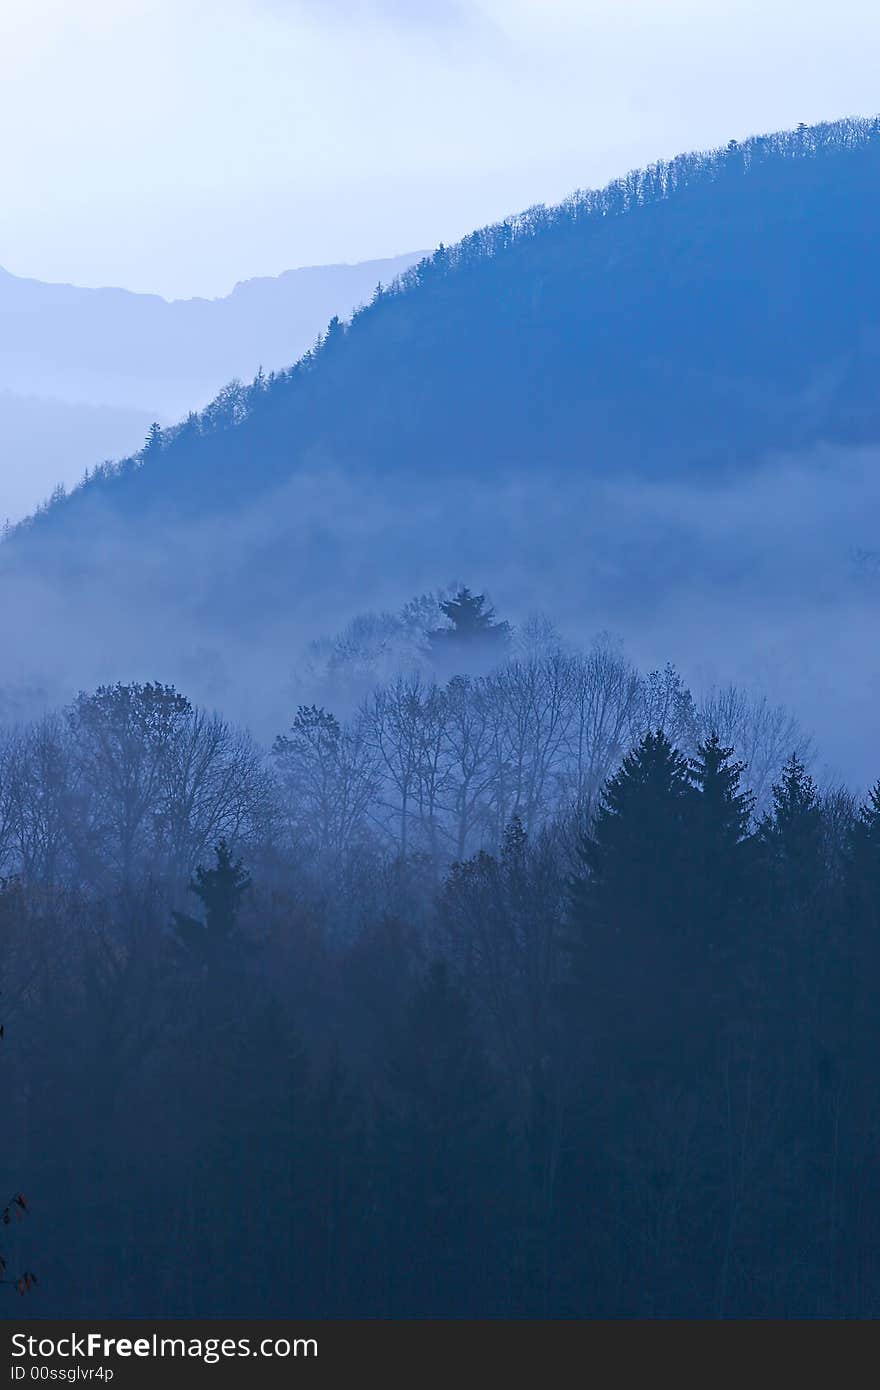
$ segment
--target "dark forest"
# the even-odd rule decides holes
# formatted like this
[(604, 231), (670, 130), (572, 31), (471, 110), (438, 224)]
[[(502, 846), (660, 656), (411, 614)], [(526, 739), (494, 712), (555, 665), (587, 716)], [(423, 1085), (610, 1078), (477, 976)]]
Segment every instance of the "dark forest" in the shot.
[[(48, 382), (59, 363), (101, 387), (158, 381), (198, 409), (154, 421), (134, 454), (94, 463), (0, 535), (0, 1059), (4, 1104), (0, 1207), (0, 1312), (6, 1319), (821, 1319), (880, 1318), (880, 790), (878, 602), (880, 117), (850, 118), (720, 143), (505, 218), (430, 252), (253, 278), (220, 299), (173, 301), (6, 275), (0, 366)], [(380, 34), (410, 6), (356, 4), (344, 23)], [(30, 396), (25, 414), (55, 439), (69, 416)], [(256, 268), (257, 203), (233, 214)], [(386, 192), (351, 181), (351, 224)], [(357, 300), (302, 354), (306, 326)], [(330, 6), (293, 6), (310, 35)], [(244, 374), (205, 404), (229, 361)], [(255, 27), (291, 22), (266, 4)], [(442, 5), (445, 43), (460, 6)], [(21, 496), (40, 496), (20, 467)]]
[(880, 783), (863, 799), (813, 780), (810, 747), (784, 713), (731, 692), (699, 706), (673, 668), (641, 675), (611, 643), (523, 656), (484, 598), (463, 590), (440, 606), (428, 642), (437, 677), (402, 676), (376, 688), (350, 720), (302, 706), (268, 749), (163, 683), (104, 686), (31, 724), (7, 728), (0, 760), (0, 945), (6, 1171), (31, 1210), (13, 1206), (1, 1245), (10, 1282), (37, 1271), (28, 1307), (39, 1316), (261, 1316), (498, 1318), (876, 1316), (880, 1310), (880, 1197), (877, 1193), (880, 892)]

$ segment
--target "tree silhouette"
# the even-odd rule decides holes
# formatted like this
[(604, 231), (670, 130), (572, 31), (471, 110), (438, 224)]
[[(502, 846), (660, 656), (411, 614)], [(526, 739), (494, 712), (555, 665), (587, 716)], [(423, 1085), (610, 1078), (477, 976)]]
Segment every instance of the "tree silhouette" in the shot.
[(161, 450), (163, 446), (163, 433), (161, 425), (154, 421), (150, 426), (143, 446), (142, 455), (145, 460), (153, 459)]
[(215, 866), (208, 868), (198, 866), (188, 888), (201, 902), (204, 910), (204, 921), (176, 911), (173, 914), (173, 927), (178, 938), (185, 947), (196, 955), (214, 956), (233, 938), (242, 897), (251, 886), (251, 879), (240, 860), (235, 860), (224, 838), (215, 847)]
[(871, 954), (875, 961), (880, 961), (880, 780), (869, 791), (867, 798), (860, 807), (851, 831), (848, 859), (848, 883), (851, 899), (865, 938), (872, 943)]
[(781, 778), (772, 789), (772, 809), (760, 821), (758, 835), (765, 861), (776, 887), (780, 906), (789, 909), (805, 902), (816, 888), (820, 867), (822, 819), (815, 784), (802, 761), (794, 752), (785, 765)]
[(606, 782), (592, 832), (581, 840), (579, 851), (583, 871), (574, 884), (574, 903), (584, 925), (616, 933), (653, 928), (669, 932), (679, 925), (683, 886), (689, 853), (694, 794), (685, 757), (675, 749), (661, 729), (645, 735), (636, 748), (625, 757), (619, 771)]
[(754, 798), (752, 793), (741, 788), (742, 778), (746, 768), (743, 762), (734, 760), (734, 748), (722, 746), (717, 732), (713, 731), (710, 736), (698, 746), (696, 756), (690, 760), (690, 771), (693, 782), (700, 794), (697, 804), (697, 823), (708, 844), (717, 853), (732, 854), (747, 836)]
[(686, 759), (659, 729), (645, 735), (604, 788), (593, 828), (579, 843), (581, 870), (572, 883), (571, 945), (576, 976), (580, 979), (582, 1006), (598, 1046), (614, 1045), (622, 1056), (660, 1059), (664, 1046), (678, 1037), (687, 995), (697, 983), (684, 963), (693, 923), (692, 881), (694, 793)]
[(866, 887), (880, 910), (880, 780), (870, 790), (865, 802), (861, 805), (853, 831), (853, 856), (857, 871), (863, 878)]
[(496, 620), (494, 608), (488, 606), (485, 594), (472, 594), (468, 587), (461, 587), (453, 598), (439, 603), (440, 610), (452, 625), (447, 628), (438, 628), (428, 634), (432, 653), (447, 658), (464, 658), (476, 652), (483, 652), (499, 657), (503, 656), (510, 643), (510, 627), (507, 622)]
[(720, 923), (730, 919), (742, 910), (750, 856), (747, 849), (754, 798), (753, 793), (741, 787), (746, 764), (735, 760), (733, 747), (723, 747), (717, 734), (713, 732), (708, 739), (701, 743), (689, 765), (691, 778), (698, 794), (693, 805), (693, 857), (699, 897), (698, 910), (701, 916)]
[(696, 794), (692, 805), (690, 863), (690, 927), (694, 968), (704, 973), (703, 994), (708, 1005), (727, 1018), (739, 1000), (738, 990), (742, 987), (746, 945), (746, 927), (753, 905), (754, 881), (754, 848), (749, 834), (755, 795), (741, 787), (746, 764), (734, 759), (734, 749), (723, 746), (715, 731), (699, 745), (688, 766)]

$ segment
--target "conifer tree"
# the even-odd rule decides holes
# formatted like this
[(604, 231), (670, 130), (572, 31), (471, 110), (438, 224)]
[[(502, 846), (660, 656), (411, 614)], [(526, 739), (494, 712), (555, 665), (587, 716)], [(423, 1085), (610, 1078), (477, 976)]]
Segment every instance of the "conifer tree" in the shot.
[(671, 1044), (679, 1047), (680, 1021), (691, 987), (690, 942), (692, 835), (694, 792), (685, 758), (660, 730), (646, 735), (606, 784), (592, 831), (580, 844), (582, 871), (572, 885), (572, 953), (579, 1007), (594, 1048), (628, 1059), (631, 1066), (655, 1065)]
[(213, 955), (233, 938), (242, 897), (251, 885), (251, 879), (240, 860), (234, 860), (231, 849), (224, 838), (215, 847), (216, 864), (209, 869), (199, 865), (188, 889), (201, 901), (204, 911), (204, 922), (180, 912), (173, 913), (173, 927), (180, 941), (189, 950), (200, 955)]
[(814, 781), (799, 757), (793, 753), (785, 766), (780, 780), (772, 789), (773, 809), (764, 816), (759, 827), (759, 840), (776, 892), (779, 906), (791, 910), (806, 903), (816, 887), (821, 867), (821, 810)]
[(852, 831), (850, 855), (850, 877), (857, 903), (857, 909), (865, 926), (872, 936), (880, 931), (880, 780), (873, 787), (859, 810), (858, 817)]
[(150, 426), (144, 443), (143, 452), (146, 455), (152, 455), (157, 453), (161, 450), (163, 443), (163, 433), (161, 425), (155, 421)]
[(734, 749), (723, 745), (714, 731), (698, 748), (695, 757), (689, 761), (690, 776), (697, 794), (693, 804), (693, 869), (697, 911), (704, 920), (727, 920), (743, 907), (746, 878), (749, 864), (747, 845), (755, 795), (741, 786), (746, 764), (734, 760)]
[(686, 758), (675, 749), (662, 730), (646, 734), (637, 747), (626, 756), (619, 771), (605, 784), (592, 833), (585, 837), (579, 848), (583, 871), (574, 884), (575, 913), (585, 922), (605, 930), (642, 933), (654, 929), (670, 932), (681, 924), (682, 892), (689, 854), (689, 839), (694, 797)]
[(429, 635), (432, 653), (445, 658), (463, 657), (483, 651), (500, 658), (509, 647), (511, 632), (507, 621), (497, 621), (493, 607), (487, 606), (486, 594), (472, 594), (468, 587), (464, 586), (450, 599), (439, 604), (440, 609), (452, 626), (434, 630)]
[(694, 969), (704, 972), (702, 990), (707, 1004), (727, 1016), (731, 1007), (737, 1008), (741, 1001), (738, 990), (744, 978), (754, 893), (754, 852), (749, 830), (755, 796), (741, 787), (746, 764), (734, 760), (734, 749), (722, 745), (716, 731), (697, 747), (696, 756), (690, 760), (690, 774), (696, 793), (693, 804), (690, 882), (690, 923)]
[(734, 750), (722, 746), (717, 732), (713, 731), (709, 738), (698, 746), (696, 757), (690, 760), (691, 777), (699, 793), (697, 821), (707, 839), (719, 850), (733, 851), (747, 836), (754, 798), (751, 792), (742, 790), (742, 778), (746, 768), (743, 762), (733, 760)]

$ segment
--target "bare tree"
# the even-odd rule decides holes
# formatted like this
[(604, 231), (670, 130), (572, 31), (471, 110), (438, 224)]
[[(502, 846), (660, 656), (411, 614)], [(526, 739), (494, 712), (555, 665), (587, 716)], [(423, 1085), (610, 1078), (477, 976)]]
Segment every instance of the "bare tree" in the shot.
[(422, 841), (429, 854), (434, 868), (439, 863), (442, 833), (444, 829), (444, 797), (449, 781), (446, 729), (447, 715), (447, 702), (445, 693), (436, 683), (425, 687), (421, 705), (420, 732), (420, 750), (418, 764), (417, 792), (419, 825)]
[(602, 785), (618, 764), (630, 745), (632, 728), (641, 711), (642, 688), (637, 671), (606, 636), (596, 640), (587, 655), (570, 658), (571, 710), (566, 733), (567, 762), (566, 781), (571, 799), (587, 815)]
[(62, 717), (53, 713), (10, 738), (4, 751), (3, 772), (3, 793), (7, 846), (7, 865), (29, 885), (38, 885), (49, 893), (64, 879), (79, 880), (88, 824), (87, 795), (82, 783), (68, 724)]
[(453, 677), (446, 688), (445, 748), (447, 769), (446, 776), (446, 793), (452, 845), (456, 860), (463, 860), (481, 826), (485, 827), (490, 812), (488, 796), (493, 781), (491, 703), (485, 696), (483, 684), (465, 676)]
[(377, 689), (360, 711), (360, 725), (365, 744), (375, 756), (383, 775), (382, 804), (399, 826), (398, 845), (401, 856), (405, 858), (410, 846), (410, 823), (413, 812), (418, 810), (418, 799), (424, 752), (424, 724), (426, 709), (433, 697), (421, 676), (417, 674), (406, 677), (399, 677), (386, 687)]
[(641, 681), (640, 699), (636, 706), (636, 720), (633, 730), (633, 743), (651, 731), (662, 730), (674, 745), (686, 753), (694, 752), (698, 739), (698, 718), (692, 694), (679, 673), (671, 663), (667, 663), (662, 670), (652, 670)]
[(540, 661), (510, 662), (485, 678), (481, 687), (492, 717), (494, 778), (493, 789), (496, 843), (500, 842), (505, 826), (517, 815), (528, 833), (540, 824), (558, 790), (563, 771), (570, 698), (570, 672), (567, 660), (559, 653)]
[(192, 707), (177, 731), (170, 748), (162, 797), (157, 808), (156, 833), (163, 847), (171, 875), (176, 879), (190, 873), (197, 862), (220, 839), (234, 844), (258, 839), (270, 828), (274, 813), (272, 790), (261, 753), (248, 734), (236, 729), (220, 716)]
[(165, 797), (175, 741), (180, 737), (192, 712), (188, 700), (171, 686), (150, 683), (99, 687), (92, 695), (80, 694), (66, 715), (73, 738), (83, 784), (88, 788), (93, 837), (113, 873), (124, 886), (131, 885), (136, 869), (143, 867), (155, 839), (155, 814)]
[(784, 762), (794, 753), (804, 762), (809, 761), (812, 740), (803, 730), (795, 716), (782, 704), (773, 704), (763, 695), (731, 683), (711, 689), (702, 699), (696, 712), (701, 740), (716, 731), (722, 743), (735, 749), (738, 758), (746, 764), (748, 783), (755, 795), (757, 812), (766, 808), (773, 784), (778, 778)]
[(300, 706), (289, 733), (276, 738), (271, 755), (277, 770), (287, 824), (296, 842), (309, 847), (319, 858), (342, 855), (367, 833), (368, 817), (378, 791), (378, 770), (375, 752), (366, 745), (362, 721), (344, 729), (332, 714), (316, 706)]
[(14, 741), (11, 734), (0, 730), (0, 878), (10, 872), (13, 866), (12, 855), (14, 834), (13, 813), (13, 800), (11, 780), (14, 752)]

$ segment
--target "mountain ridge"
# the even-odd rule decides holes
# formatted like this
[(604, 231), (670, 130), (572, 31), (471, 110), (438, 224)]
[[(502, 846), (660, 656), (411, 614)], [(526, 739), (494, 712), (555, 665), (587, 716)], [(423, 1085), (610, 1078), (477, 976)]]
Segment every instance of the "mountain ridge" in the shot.
[(41, 290), (73, 291), (78, 295), (117, 295), (134, 300), (160, 302), (167, 305), (208, 304), (224, 303), (251, 286), (268, 285), (325, 272), (361, 270), (391, 270), (393, 274), (399, 273), (396, 268), (401, 262), (413, 262), (431, 253), (423, 249), (417, 252), (405, 253), (387, 257), (376, 257), (358, 261), (338, 261), (290, 267), (275, 274), (256, 274), (236, 281), (228, 291), (218, 295), (165, 296), (155, 291), (134, 290), (124, 286), (108, 284), (104, 285), (88, 286), (65, 280), (44, 280), (37, 276), (21, 275), (0, 264), (0, 282), (12, 282), (16, 285), (37, 287)]
[(153, 435), (148, 448), (93, 473), (88, 483), (18, 528), (0, 546), (0, 641), (15, 679), (66, 691), (117, 679), (167, 680), (263, 730), (283, 719), (307, 644), (364, 611), (392, 608), (401, 594), (429, 592), (454, 576), (492, 598), (515, 625), (540, 608), (554, 612), (563, 635), (581, 641), (602, 630), (618, 633), (646, 668), (672, 657), (695, 685), (738, 679), (793, 707), (842, 769), (859, 767), (865, 750), (851, 745), (880, 686), (876, 588), (854, 578), (852, 555), (875, 553), (880, 487), (880, 406), (875, 387), (880, 360), (880, 120), (849, 120), (750, 141), (652, 166), (552, 209), (535, 208), (423, 258), (346, 323), (334, 317), (316, 345), (289, 368), (227, 387), (205, 410)]
[(140, 448), (152, 420), (167, 425), (190, 410), (205, 406), (233, 376), (252, 376), (261, 364), (268, 370), (295, 357), (311, 345), (334, 313), (349, 314), (372, 293), (378, 280), (392, 279), (421, 253), (357, 263), (306, 267), (240, 281), (226, 296), (172, 301), (115, 287), (90, 288), (18, 276), (0, 267), (0, 455), (7, 466), (0, 482), (0, 518), (24, 515), (60, 483), (73, 487), (86, 469), (107, 459), (123, 457)]
[(411, 455), (438, 472), (478, 467), (493, 454), (500, 466), (559, 461), (591, 441), (589, 467), (648, 470), (719, 465), (827, 441), (862, 443), (880, 436), (880, 409), (868, 387), (880, 358), (880, 324), (872, 291), (873, 246), (880, 231), (880, 121), (847, 121), (769, 136), (652, 166), (550, 209), (537, 207), (421, 259), (344, 326), (334, 319), (315, 351), (241, 393), (230, 410), (214, 402), (197, 431), (191, 421), (165, 434), (162, 449), (99, 479), (108, 501), (136, 491), (140, 505), (158, 502), (164, 482), (178, 490), (175, 507), (209, 467), (214, 499), (234, 500), (236, 467), (249, 487), (271, 487), (308, 459), (385, 473)]
[(293, 359), (307, 348), (333, 314), (351, 313), (372, 292), (379, 278), (393, 279), (422, 253), (410, 254), (350, 264), (307, 267), (241, 281), (224, 297), (174, 300), (115, 287), (91, 288), (16, 276), (7, 271), (0, 280), (0, 385), (21, 394), (37, 394), (81, 403), (152, 409), (165, 417), (200, 407), (231, 377), (252, 375), (262, 363), (267, 370)]

